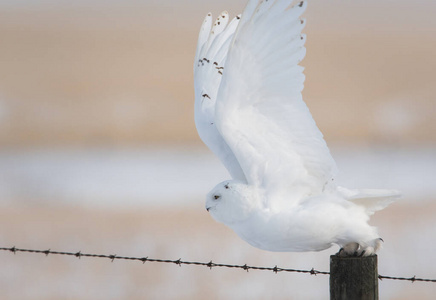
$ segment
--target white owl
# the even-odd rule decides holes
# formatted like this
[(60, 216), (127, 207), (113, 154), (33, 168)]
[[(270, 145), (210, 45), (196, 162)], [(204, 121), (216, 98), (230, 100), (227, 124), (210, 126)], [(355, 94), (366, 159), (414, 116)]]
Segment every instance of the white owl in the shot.
[(233, 178), (219, 184), (207, 195), (206, 208), (214, 219), (230, 227), (243, 239), (255, 247), (271, 251), (317, 251), (326, 249), (337, 243), (342, 249), (341, 255), (372, 255), (381, 245), (381, 240), (375, 227), (368, 225), (369, 216), (391, 203), (400, 193), (392, 190), (349, 190), (335, 185), (336, 164), (302, 97), (304, 79), (303, 68), (299, 64), (305, 56), (305, 36), (302, 32), (306, 22), (300, 18), (307, 6), (305, 0), (292, 5), (291, 0), (250, 0), (242, 15), (230, 20), (227, 12), (223, 12), (213, 23), (211, 13), (206, 16), (200, 31), (194, 65), (195, 87), (195, 120), (198, 133), (203, 141), (219, 158)]

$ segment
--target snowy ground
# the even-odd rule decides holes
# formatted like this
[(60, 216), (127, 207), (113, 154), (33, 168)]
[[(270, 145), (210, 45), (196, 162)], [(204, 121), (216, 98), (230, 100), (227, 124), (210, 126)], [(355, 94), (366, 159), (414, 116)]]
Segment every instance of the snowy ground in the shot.
[[(82, 150), (31, 150), (18, 152), (10, 151), (0, 151), (0, 204), (14, 204), (17, 200), (36, 204), (62, 204), (106, 207), (115, 206), (175, 206), (198, 205), (198, 199), (203, 197), (214, 185), (229, 178), (227, 172), (216, 158), (204, 148), (180, 147), (174, 149), (164, 148), (154, 148), (130, 150), (114, 150), (104, 149)], [(340, 185), (351, 188), (384, 188), (401, 190), (405, 196), (401, 201), (405, 203), (428, 200), (436, 196), (436, 148), (397, 149), (387, 148), (343, 147), (332, 147), (332, 154), (337, 162), (340, 172), (336, 181)]]

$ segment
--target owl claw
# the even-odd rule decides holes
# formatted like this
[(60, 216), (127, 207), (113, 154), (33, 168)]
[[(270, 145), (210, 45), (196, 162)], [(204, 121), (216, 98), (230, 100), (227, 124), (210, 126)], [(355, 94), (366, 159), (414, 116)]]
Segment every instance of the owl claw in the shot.
[(342, 257), (364, 257), (374, 255), (381, 247), (383, 240), (380, 238), (374, 240), (366, 246), (363, 246), (355, 242), (353, 242), (349, 243), (342, 247), (336, 255)]

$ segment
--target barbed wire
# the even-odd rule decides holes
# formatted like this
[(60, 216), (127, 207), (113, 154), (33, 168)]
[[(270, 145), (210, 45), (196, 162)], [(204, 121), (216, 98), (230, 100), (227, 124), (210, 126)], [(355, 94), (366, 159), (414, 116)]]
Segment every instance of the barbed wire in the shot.
[(19, 252), (23, 252), (45, 254), (46, 256), (51, 255), (59, 255), (74, 256), (80, 259), (81, 257), (104, 258), (110, 259), (113, 263), (114, 260), (125, 260), (140, 261), (144, 263), (148, 262), (167, 263), (179, 265), (194, 265), (205, 266), (211, 269), (215, 267), (236, 268), (242, 269), (247, 271), (252, 270), (260, 270), (273, 271), (274, 273), (283, 272), (310, 273), (308, 274), (315, 275), (319, 274), (328, 275), (330, 272), (324, 272), (313, 269), (309, 270), (303, 270), (283, 268), (277, 267), (264, 267), (244, 265), (235, 265), (227, 264), (215, 263), (211, 261), (207, 262), (200, 262), (184, 261), (180, 259), (175, 260), (159, 259), (152, 258), (146, 257), (130, 257), (114, 255), (94, 254), (82, 253), (81, 251), (77, 252), (66, 252), (47, 250), (22, 249), (14, 247), (8, 248), (2, 247), (0, 250), (5, 251), (9, 251), (14, 253)]
[[(211, 269), (217, 267), (242, 269), (248, 272), (250, 270), (256, 270), (271, 271), (275, 273), (283, 272), (304, 273), (312, 275), (329, 275), (331, 272), (319, 271), (314, 269), (306, 270), (283, 268), (276, 266), (272, 267), (250, 266), (246, 264), (242, 265), (235, 265), (210, 262), (205, 262), (185, 261), (180, 258), (176, 260), (160, 259), (145, 257), (131, 257), (114, 255), (96, 254), (82, 253), (81, 251), (75, 252), (53, 251), (50, 249), (46, 250), (24, 249), (17, 248), (15, 247), (0, 247), (0, 251), (8, 251), (14, 253), (20, 252), (35, 253), (49, 255), (58, 255), (73, 256), (79, 258), (83, 257), (100, 258), (110, 259), (113, 263), (114, 260), (123, 260), (140, 261), (144, 264), (147, 262), (151, 262), (175, 264), (180, 266), (185, 265), (195, 265), (207, 267)], [(397, 277), (378, 275), (379, 280), (387, 279), (392, 280), (411, 281), (412, 283), (416, 281), (427, 282), (436, 282), (436, 279), (417, 278), (416, 276), (410, 277)]]

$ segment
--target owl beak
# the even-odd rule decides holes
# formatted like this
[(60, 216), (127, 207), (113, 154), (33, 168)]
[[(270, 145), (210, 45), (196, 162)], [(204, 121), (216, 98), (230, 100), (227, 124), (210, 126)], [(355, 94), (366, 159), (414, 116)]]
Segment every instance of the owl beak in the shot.
[(206, 209), (209, 213), (210, 208), (211, 207), (206, 207)]

